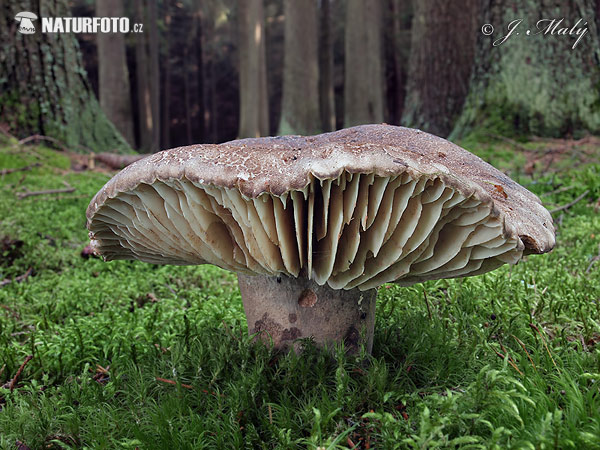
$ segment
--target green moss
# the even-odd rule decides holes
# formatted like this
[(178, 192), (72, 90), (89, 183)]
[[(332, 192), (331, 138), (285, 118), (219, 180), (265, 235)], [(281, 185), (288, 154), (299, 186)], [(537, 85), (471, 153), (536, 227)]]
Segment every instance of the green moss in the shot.
[[(108, 180), (109, 174), (65, 172), (70, 162), (63, 153), (37, 146), (34, 153), (10, 146), (0, 148), (0, 167), (21, 167), (38, 161), (44, 164), (29, 171), (11, 173), (0, 178), (0, 236), (23, 240), (22, 255), (10, 264), (0, 264), (0, 279), (13, 279), (32, 268), (33, 273), (21, 283), (12, 282), (0, 288), (0, 346), (0, 386), (12, 378), (27, 355), (34, 354), (13, 392), (0, 388), (0, 448), (12, 448), (17, 439), (32, 448), (215, 448), (343, 448), (349, 441), (370, 443), (371, 448), (505, 448), (518, 447), (597, 448), (600, 441), (600, 350), (597, 345), (600, 326), (600, 262), (592, 263), (600, 243), (600, 217), (585, 200), (563, 212), (556, 249), (548, 255), (527, 257), (523, 262), (479, 277), (437, 281), (411, 287), (385, 286), (379, 292), (373, 357), (365, 358), (320, 352), (307, 342), (303, 355), (278, 355), (248, 338), (241, 300), (234, 275), (212, 266), (159, 266), (129, 261), (104, 262), (79, 256), (86, 243), (85, 210), (93, 194)], [(587, 189), (592, 200), (600, 196), (600, 165), (587, 165), (532, 179), (520, 178), (549, 204), (565, 204)], [(467, 142), (472, 150), (515, 173), (522, 162), (511, 154), (511, 145), (493, 145), (471, 136)], [(24, 186), (31, 190), (61, 187), (64, 179), (77, 189), (73, 194), (18, 200), (15, 193)], [(495, 352), (508, 353), (518, 371)], [(98, 376), (97, 364), (109, 370), (107, 376)], [(557, 186), (573, 185), (573, 189), (556, 193)], [(156, 377), (176, 381), (176, 386), (159, 381)], [(147, 294), (152, 292), (158, 301), (150, 301)], [(534, 149), (536, 142), (521, 144)]]

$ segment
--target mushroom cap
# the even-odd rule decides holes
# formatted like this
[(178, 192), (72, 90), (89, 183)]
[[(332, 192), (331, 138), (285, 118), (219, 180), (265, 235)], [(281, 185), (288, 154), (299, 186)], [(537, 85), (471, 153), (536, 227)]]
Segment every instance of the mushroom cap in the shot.
[(35, 13), (31, 12), (24, 11), (19, 13), (15, 16), (15, 20), (19, 21), (25, 18), (29, 19), (34, 20), (38, 19), (38, 17)]
[(516, 263), (524, 254), (550, 252), (556, 241), (551, 217), (536, 196), (475, 155), (446, 140), (418, 130), (387, 125), (364, 125), (315, 136), (291, 136), (243, 139), (217, 145), (193, 145), (155, 153), (124, 168), (97, 193), (87, 209), (87, 223), (93, 247), (106, 259), (137, 259), (151, 263), (182, 264), (211, 263), (233, 271), (254, 274), (305, 276), (337, 289), (370, 289), (388, 281), (408, 285), (425, 280), (466, 276), (487, 272), (505, 263)]

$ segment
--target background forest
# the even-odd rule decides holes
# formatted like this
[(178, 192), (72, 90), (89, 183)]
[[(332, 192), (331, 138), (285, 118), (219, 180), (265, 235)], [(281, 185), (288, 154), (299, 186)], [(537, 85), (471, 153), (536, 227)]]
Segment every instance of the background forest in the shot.
[[(105, 151), (128, 146), (146, 152), (194, 143), (216, 143), (242, 137), (282, 134), (312, 134), (364, 123), (385, 123), (417, 127), (442, 136), (461, 137), (476, 128), (486, 128), (503, 135), (575, 136), (600, 130), (598, 17), (594, 0), (549, 1), (469, 0), (459, 2), (390, 0), (321, 0), (281, 1), (267, 0), (97, 1), (46, 0), (39, 2), (7, 2), (0, 13), (2, 26), (0, 105), (3, 127), (21, 138), (38, 132), (74, 144)], [(143, 25), (143, 33), (116, 34), (48, 34), (25, 37), (16, 32), (15, 14), (29, 9), (41, 16), (125, 16)], [(509, 32), (508, 25), (515, 19), (524, 19), (522, 34), (495, 46)], [(103, 127), (93, 97), (98, 98), (101, 109), (120, 134)], [(482, 32), (483, 23), (496, 27), (489, 37)], [(532, 27), (537, 35), (525, 36), (525, 27)]]
[[(127, 449), (251, 449), (540, 448), (600, 449), (600, 0), (0, 0), (0, 449), (122, 448)], [(388, 283), (378, 291), (373, 354), (347, 355), (342, 348), (326, 353), (303, 338), (303, 353), (279, 353), (250, 338), (235, 274), (213, 266), (162, 266), (134, 261), (103, 261), (90, 250), (85, 211), (92, 197), (122, 166), (144, 154), (176, 146), (279, 134), (314, 134), (365, 123), (383, 123), (419, 128), (447, 138), (480, 156), (537, 195), (554, 218), (556, 249), (480, 276), (427, 282), (404, 288)], [(143, 33), (113, 34), (41, 33), (41, 17), (130, 17), (130, 25), (143, 24)], [(20, 34), (16, 16), (24, 10), (36, 14), (34, 34)]]

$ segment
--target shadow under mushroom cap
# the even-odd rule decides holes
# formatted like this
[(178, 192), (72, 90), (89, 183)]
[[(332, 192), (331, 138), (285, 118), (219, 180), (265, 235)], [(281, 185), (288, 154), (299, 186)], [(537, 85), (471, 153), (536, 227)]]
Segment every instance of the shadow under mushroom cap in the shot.
[(131, 164), (108, 182), (95, 196), (87, 210), (88, 226), (93, 245), (107, 259), (137, 259), (153, 263), (184, 264), (210, 263), (237, 272), (271, 275), (305, 276), (336, 289), (369, 289), (391, 280), (406, 285), (430, 279), (466, 276), (486, 272), (506, 263), (516, 263), (524, 253), (545, 253), (553, 248), (555, 240), (551, 216), (536, 196), (470, 152), (440, 138), (417, 130), (386, 125), (365, 125), (310, 137), (293, 136), (245, 139), (217, 145), (198, 145), (166, 150)]

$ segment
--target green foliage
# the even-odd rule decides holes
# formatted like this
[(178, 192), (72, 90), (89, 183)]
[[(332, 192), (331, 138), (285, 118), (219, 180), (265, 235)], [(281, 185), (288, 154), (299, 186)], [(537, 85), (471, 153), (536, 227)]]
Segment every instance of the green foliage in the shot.
[[(30, 277), (0, 287), (0, 371), (0, 385), (10, 381), (28, 354), (33, 355), (13, 392), (0, 387), (0, 448), (13, 448), (17, 439), (32, 448), (350, 448), (350, 443), (378, 448), (600, 448), (600, 322), (600, 262), (594, 260), (600, 244), (600, 217), (588, 201), (600, 197), (599, 166), (589, 165), (529, 179), (517, 169), (524, 162), (502, 146), (481, 145), (473, 138), (468, 146), (510, 170), (549, 204), (566, 204), (588, 189), (588, 197), (562, 212), (557, 248), (549, 255), (529, 257), (520, 264), (477, 277), (428, 283), (407, 288), (384, 286), (379, 293), (373, 356), (345, 356), (342, 349), (323, 353), (306, 340), (303, 354), (278, 354), (248, 337), (242, 305), (234, 275), (212, 266), (188, 267), (157, 266), (129, 261), (104, 262), (79, 256), (87, 241), (84, 212), (91, 197), (109, 178), (104, 173), (70, 173), (68, 157), (40, 146), (29, 152), (9, 145), (0, 150), (0, 168), (21, 167), (39, 161), (42, 166), (0, 177), (0, 236), (23, 241), (19, 258), (0, 262), (0, 279), (12, 280), (32, 269)], [(62, 187), (63, 179), (77, 189), (75, 193), (17, 199), (15, 193), (26, 186), (30, 191)], [(557, 191), (559, 186), (573, 186), (569, 190)]]

